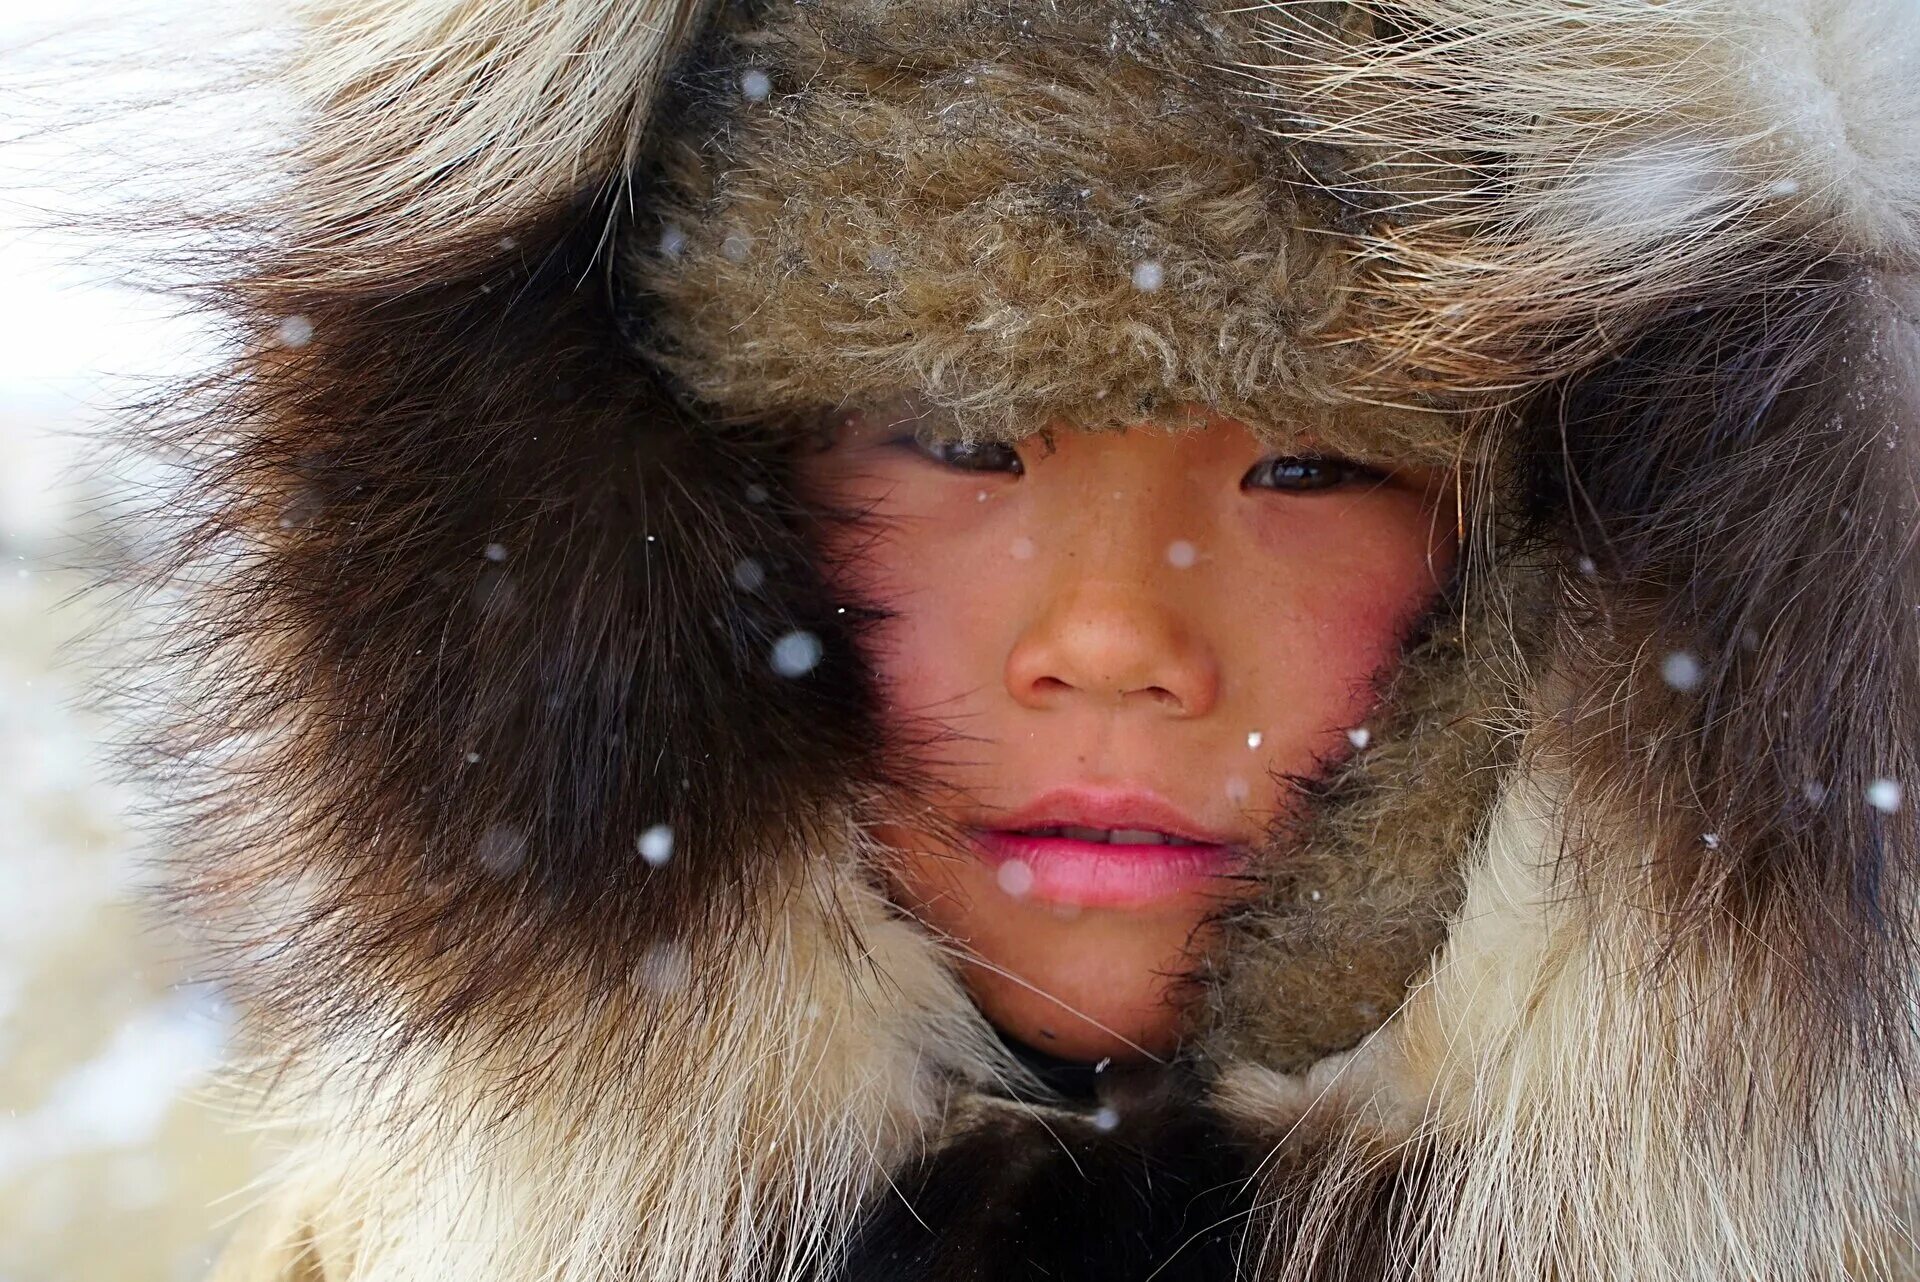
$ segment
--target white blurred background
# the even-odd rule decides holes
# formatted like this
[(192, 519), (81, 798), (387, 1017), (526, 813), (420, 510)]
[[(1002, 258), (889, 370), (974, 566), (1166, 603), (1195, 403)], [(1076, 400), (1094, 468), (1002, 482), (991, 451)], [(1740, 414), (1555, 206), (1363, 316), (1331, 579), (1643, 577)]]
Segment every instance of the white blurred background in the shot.
[[(126, 110), (127, 100), (184, 101), (196, 80), (183, 54), (215, 48), (222, 31), (258, 16), (198, 0), (15, 0), (0, 9), (0, 1282), (192, 1279), (203, 1275), (240, 1209), (253, 1156), (212, 1104), (211, 1077), (229, 1037), (229, 1016), (215, 993), (191, 982), (181, 943), (139, 898), (159, 851), (137, 828), (138, 792), (113, 781), (103, 756), (103, 725), (84, 705), (96, 682), (92, 657), (72, 643), (98, 625), (105, 602), (82, 595), (76, 549), (123, 500), (122, 482), (96, 468), (89, 448), (110, 408), (207, 358), (206, 336), (125, 281), (127, 238), (106, 236), (101, 212), (121, 205), (167, 148), (189, 145), (163, 112)], [(217, 133), (231, 97), (181, 117)]]

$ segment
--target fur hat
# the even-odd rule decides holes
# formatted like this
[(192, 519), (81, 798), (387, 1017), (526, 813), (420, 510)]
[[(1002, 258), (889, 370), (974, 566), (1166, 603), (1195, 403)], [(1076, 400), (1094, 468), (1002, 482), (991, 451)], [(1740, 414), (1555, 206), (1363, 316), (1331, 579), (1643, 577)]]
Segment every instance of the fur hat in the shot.
[[(314, 112), (214, 303), (244, 344), (229, 374), (133, 443), (187, 446), (205, 516), (186, 525), (170, 573), (196, 665), (148, 760), (176, 798), (179, 886), (246, 1011), (290, 1157), (236, 1276), (421, 1279), (948, 1277), (1891, 1278), (1915, 1275), (1916, 816), (1900, 789), (1920, 782), (1920, 90), (1920, 18), (1898, 0), (1362, 0), (1213, 9), (1179, 0), (821, 0), (705, 6), (576, 0), (348, 0), (319, 12), (292, 73)], [(1363, 749), (1317, 789), (1298, 850), (1231, 919), (1186, 1063), (1095, 1117), (1044, 1096), (965, 999), (937, 946), (872, 886), (864, 800), (913, 781), (913, 748), (881, 737), (856, 629), (809, 560), (787, 462), (809, 415), (898, 393), (924, 398), (968, 436), (1124, 426), (1197, 402), (1276, 430), (1307, 421), (1338, 450), (1455, 465), (1469, 479), (1462, 577), (1410, 644)]]

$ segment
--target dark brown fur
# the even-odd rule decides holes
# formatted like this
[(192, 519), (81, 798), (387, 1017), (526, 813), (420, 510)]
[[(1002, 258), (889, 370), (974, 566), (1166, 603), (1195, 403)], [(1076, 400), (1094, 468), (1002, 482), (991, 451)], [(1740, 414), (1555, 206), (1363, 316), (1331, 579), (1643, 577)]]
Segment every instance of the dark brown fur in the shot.
[[(1915, 317), (1884, 281), (1820, 263), (1781, 277), (1760, 266), (1647, 325), (1612, 360), (1542, 396), (1531, 420), (1538, 436), (1534, 501), (1563, 525), (1565, 543), (1592, 559), (1594, 573), (1566, 575), (1559, 644), (1577, 681), (1546, 752), (1573, 770), (1575, 810), (1598, 838), (1629, 823), (1647, 840), (1630, 863), (1589, 868), (1589, 885), (1663, 915), (1677, 940), (1725, 932), (1809, 1022), (1805, 1041), (1789, 1049), (1803, 1073), (1822, 1078), (1837, 1045), (1878, 1060), (1907, 1044), (1920, 836), (1914, 805), (1886, 814), (1866, 802), (1874, 781), (1920, 779), (1913, 727), (1920, 726), (1920, 555), (1920, 468), (1915, 467), (1914, 366)], [(1662, 678), (1663, 660), (1678, 651), (1698, 659), (1699, 685), (1678, 691)]]
[[(185, 890), (234, 959), (229, 977), (276, 1012), (319, 1028), (397, 1013), (401, 1036), (455, 1034), (471, 1011), (533, 1010), (555, 992), (627, 986), (649, 945), (664, 939), (702, 950), (740, 947), (739, 892), (806, 848), (815, 818), (882, 772), (871, 743), (867, 682), (854, 660), (848, 628), (802, 552), (777, 441), (690, 422), (619, 339), (599, 248), (611, 210), (595, 203), (521, 229), (512, 252), (476, 247), (467, 273), (429, 288), (349, 292), (304, 286), (298, 261), (268, 258), (230, 296), (260, 353), (210, 393), (210, 418), (161, 421), (137, 448), (193, 450), (209, 510), (155, 574), (186, 575), (243, 539), (247, 568), (192, 592), (166, 646), (192, 673), (148, 759), (188, 803), (172, 829)], [(796, 628), (822, 639), (819, 667), (790, 679), (769, 665), (776, 639)], [(250, 905), (297, 887), (305, 926), (257, 922)], [(240, 734), (263, 736), (210, 776), (185, 754)], [(639, 834), (661, 822), (673, 827), (674, 857), (655, 870), (636, 851)], [(276, 321), (294, 315), (312, 325), (310, 343), (276, 349)], [(758, 591), (734, 586), (734, 563), (751, 555), (767, 572)]]

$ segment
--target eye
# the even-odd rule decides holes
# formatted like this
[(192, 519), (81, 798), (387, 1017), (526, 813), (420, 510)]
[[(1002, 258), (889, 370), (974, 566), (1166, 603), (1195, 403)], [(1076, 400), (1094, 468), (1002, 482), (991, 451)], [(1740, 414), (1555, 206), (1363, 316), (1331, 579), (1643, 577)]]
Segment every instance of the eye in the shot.
[(909, 448), (946, 467), (969, 472), (1000, 472), (1018, 476), (1024, 472), (1024, 466), (1016, 449), (1011, 446), (994, 442), (969, 443), (955, 440), (942, 440), (914, 433), (900, 436), (892, 443)]
[(1260, 488), (1292, 493), (1306, 493), (1328, 490), (1358, 482), (1376, 482), (1382, 479), (1382, 473), (1350, 460), (1329, 456), (1278, 456), (1259, 460), (1241, 480), (1241, 489)]

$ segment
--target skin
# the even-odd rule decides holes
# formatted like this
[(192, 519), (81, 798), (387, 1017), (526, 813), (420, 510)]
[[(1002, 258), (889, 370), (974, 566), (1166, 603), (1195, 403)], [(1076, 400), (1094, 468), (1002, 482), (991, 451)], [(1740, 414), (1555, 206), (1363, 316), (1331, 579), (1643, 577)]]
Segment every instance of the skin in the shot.
[(1270, 461), (1322, 453), (1305, 437), (1278, 449), (1235, 420), (1208, 414), (1200, 430), (1145, 424), (1118, 434), (1063, 430), (973, 451), (938, 442), (907, 409), (848, 416), (827, 447), (799, 460), (802, 493), (858, 515), (821, 522), (815, 535), (829, 578), (841, 590), (893, 613), (866, 642), (891, 728), (912, 739), (934, 726), (948, 732), (922, 753), (935, 783), (915, 812), (872, 827), (893, 858), (886, 874), (895, 901), (955, 947), (972, 998), (1005, 1034), (1068, 1060), (1159, 1058), (1177, 1045), (1192, 986), (1180, 984), (1212, 941), (1207, 919), (1227, 900), (1252, 893), (1250, 879), (1230, 874), (1144, 907), (1092, 908), (1010, 892), (963, 836), (1059, 785), (1151, 789), (1255, 858), (1285, 858), (1275, 827), (1294, 802), (1285, 775), (1314, 775), (1352, 749), (1346, 731), (1364, 723), (1407, 630), (1448, 579), (1455, 555), (1452, 478), (1429, 471), (1380, 474), (1331, 460), (1275, 469)]

